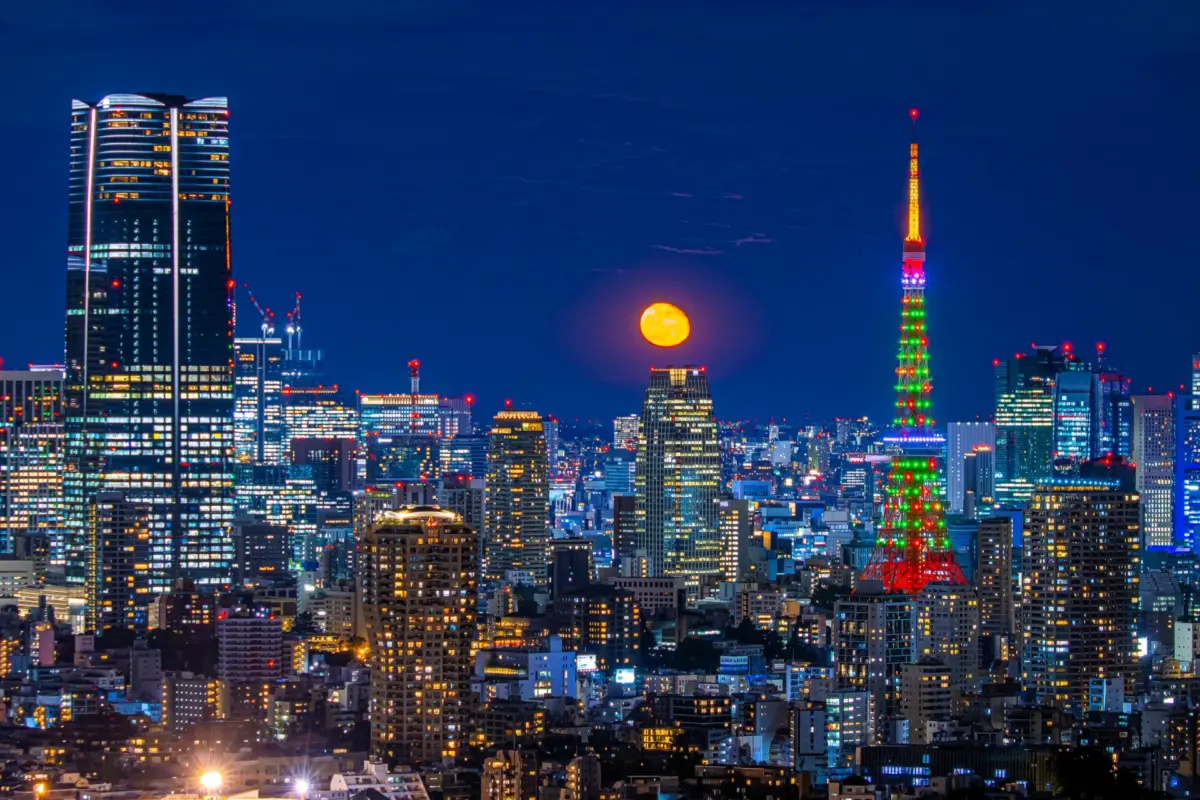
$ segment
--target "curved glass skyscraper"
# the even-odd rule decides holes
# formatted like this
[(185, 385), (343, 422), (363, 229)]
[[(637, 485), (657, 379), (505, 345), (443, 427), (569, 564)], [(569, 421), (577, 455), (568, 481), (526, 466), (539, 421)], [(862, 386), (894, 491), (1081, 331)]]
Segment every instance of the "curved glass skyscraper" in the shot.
[(188, 99), (180, 96), (115, 94), (94, 103), (73, 101), (71, 122), (66, 343), (65, 419), (67, 434), (66, 502), (69, 528), (66, 572), (71, 582), (102, 582), (105, 565), (93, 557), (99, 551), (89, 539), (88, 504), (98, 493), (119, 493), (149, 509), (145, 586), (130, 602), (145, 603), (182, 573), (203, 583), (227, 582), (232, 554), (232, 316), (229, 235), (228, 111), (226, 98)]

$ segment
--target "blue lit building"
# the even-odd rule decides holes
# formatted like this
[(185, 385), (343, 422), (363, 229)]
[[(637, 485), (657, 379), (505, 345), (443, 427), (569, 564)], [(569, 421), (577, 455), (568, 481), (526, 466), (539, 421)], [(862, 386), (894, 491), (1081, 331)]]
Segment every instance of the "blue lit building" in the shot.
[(1073, 468), (1079, 464), (1099, 456), (1100, 408), (1100, 385), (1099, 376), (1089, 371), (1070, 370), (1060, 372), (1054, 384), (1053, 397), (1053, 457), (1056, 462), (1069, 464)]
[(1195, 553), (1200, 539), (1200, 397), (1185, 395), (1175, 398), (1174, 523), (1174, 537), (1176, 546)]

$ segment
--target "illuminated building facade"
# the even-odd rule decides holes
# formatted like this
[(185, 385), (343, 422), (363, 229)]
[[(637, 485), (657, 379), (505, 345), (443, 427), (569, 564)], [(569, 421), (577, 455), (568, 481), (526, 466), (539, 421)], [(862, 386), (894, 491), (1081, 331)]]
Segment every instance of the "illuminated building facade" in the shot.
[(1051, 475), (1054, 452), (1054, 388), (1058, 375), (1067, 369), (1070, 360), (1061, 348), (1050, 346), (1034, 346), (1030, 354), (1020, 353), (1010, 359), (994, 361), (995, 377), (995, 424), (996, 428), (995, 475), (996, 505), (1003, 508), (1016, 508), (1028, 501), (1037, 482)]
[(89, 505), (90, 517), (88, 528), (90, 536), (89, 549), (90, 556), (87, 605), (88, 629), (127, 628), (144, 631), (148, 627), (149, 609), (152, 598), (152, 576), (148, 568), (151, 555), (152, 532), (151, 528), (152, 510), (148, 503), (130, 502), (120, 493), (99, 493)]
[(997, 515), (980, 521), (977, 530), (977, 565), (975, 579), (979, 595), (980, 609), (979, 635), (1007, 640), (1011, 639), (1016, 629), (1013, 577), (1013, 518), (1008, 515)]
[(1131, 459), (1132, 420), (1131, 379), (1116, 371), (1101, 369), (1098, 375), (1100, 394), (1100, 424), (1098, 458), (1108, 454), (1125, 459)]
[(902, 251), (902, 313), (894, 388), (897, 392), (891, 434), (883, 439), (894, 452), (885, 491), (883, 520), (871, 558), (862, 575), (864, 580), (881, 582), (885, 591), (917, 594), (930, 583), (962, 585), (966, 581), (955, 557), (946, 527), (943, 500), (941, 460), (945, 439), (935, 426), (930, 397), (932, 388), (926, 327), (925, 286), (925, 246), (921, 232), (918, 151), (915, 135), (916, 109), (911, 110), (915, 136), (910, 148), (908, 191), (908, 228)]
[(634, 666), (640, 646), (641, 613), (632, 592), (602, 584), (592, 584), (583, 588), (555, 597), (554, 611), (564, 650), (571, 650), (580, 655), (595, 656), (598, 670), (606, 672), (619, 668)]
[(547, 578), (546, 571), (547, 546), (550, 538), (548, 464), (542, 417), (534, 411), (502, 410), (495, 416), (490, 434), (485, 490), (486, 494), (482, 574), (485, 582), (513, 581), (544, 584)]
[(64, 412), (66, 432), (65, 500), (68, 520), (67, 579), (82, 583), (88, 575), (88, 503), (101, 492), (121, 492), (129, 502), (148, 505), (150, 538), (147, 578), (152, 591), (167, 590), (173, 577), (183, 572), (206, 584), (228, 582), (232, 550), (230, 531), (233, 514), (233, 345), (229, 234), (228, 108), (225, 98), (187, 99), (181, 96), (116, 94), (91, 104), (73, 100), (70, 143)]
[(615, 417), (613, 423), (613, 450), (633, 450), (637, 448), (640, 420), (637, 414)]
[(915, 636), (915, 649), (917, 657), (931, 657), (937, 659), (948, 672), (957, 705), (961, 708), (965, 703), (967, 696), (977, 691), (981, 682), (979, 672), (979, 649), (980, 603), (977, 589), (973, 586), (930, 583), (923, 592), (913, 598), (916, 625)]
[(703, 367), (652, 368), (641, 417), (635, 467), (635, 555), (644, 577), (682, 576), (694, 594), (702, 577), (721, 574), (721, 536), (718, 523), (718, 504), (721, 468), (716, 425), (707, 375)]
[(914, 660), (916, 652), (913, 600), (902, 594), (885, 593), (883, 584), (875, 581), (860, 582), (854, 595), (836, 602), (833, 623), (833, 640), (836, 688), (840, 689), (866, 692), (871, 696), (875, 712), (885, 717), (899, 714), (900, 667)]
[(1184, 396), (1176, 397), (1174, 411), (1175, 443), (1173, 489), (1173, 535), (1176, 545), (1194, 553), (1200, 543), (1200, 396)]
[(15, 540), (21, 536), (42, 537), (42, 549), (47, 552), (49, 563), (61, 566), (65, 560), (63, 473), (63, 372), (59, 366), (18, 371), (0, 371), (0, 527), (0, 551), (9, 556), (16, 554)]
[(754, 514), (749, 500), (724, 498), (718, 501), (718, 522), (722, 541), (721, 562), (722, 580), (732, 582), (747, 580), (750, 572), (749, 555), (750, 544), (754, 534)]
[(487, 473), (487, 453), (489, 437), (485, 435), (464, 434), (441, 440), (440, 447), (441, 473), (461, 474), (483, 479)]
[(285, 459), (283, 404), (283, 348), (281, 339), (268, 337), (238, 338), (234, 340), (234, 456), (237, 464), (281, 464)]
[(1089, 681), (1094, 678), (1121, 678), (1130, 693), (1137, 666), (1136, 632), (1141, 554), (1138, 514), (1139, 499), (1126, 468), (1113, 467), (1110, 478), (1086, 476), (1051, 480), (1039, 485), (1024, 513), (1022, 630), (1023, 636), (1022, 681), (1038, 703), (1078, 711), (1087, 707)]
[(1076, 469), (1079, 463), (1100, 457), (1101, 398), (1099, 376), (1093, 372), (1075, 369), (1062, 372), (1056, 378), (1053, 393), (1053, 460), (1060, 472), (1064, 464)]
[(337, 438), (359, 439), (359, 418), (357, 409), (341, 401), (338, 385), (302, 388), (286, 386), (283, 391), (284, 399), (284, 449), (289, 450), (294, 439)]
[(947, 497), (947, 512), (953, 514), (962, 514), (965, 485), (964, 459), (979, 445), (995, 448), (995, 426), (989, 422), (953, 422), (947, 424), (947, 437), (946, 446), (947, 454), (946, 475)]
[(367, 480), (372, 483), (391, 481), (425, 481), (436, 480), (441, 472), (441, 441), (432, 435), (422, 434), (386, 434), (371, 436), (367, 441)]
[(1174, 545), (1173, 524), (1173, 496), (1175, 441), (1174, 398), (1169, 395), (1140, 395), (1133, 397), (1132, 460), (1136, 470), (1136, 487), (1141, 499), (1141, 529), (1143, 546), (1148, 550), (1168, 549)]
[(363, 575), (362, 600), (370, 647), (371, 687), (369, 709), (372, 757), (379, 760), (433, 763), (459, 755), (470, 734), (471, 677), (473, 672), (472, 648), (476, 638), (478, 536), (456, 514), (432, 507), (412, 507), (382, 513), (362, 542)]

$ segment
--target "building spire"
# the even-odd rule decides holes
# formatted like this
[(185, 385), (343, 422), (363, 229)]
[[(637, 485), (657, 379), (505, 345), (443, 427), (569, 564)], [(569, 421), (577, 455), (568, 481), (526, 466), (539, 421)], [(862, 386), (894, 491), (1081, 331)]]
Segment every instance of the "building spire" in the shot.
[(919, 113), (915, 107), (909, 110), (909, 115), (912, 120), (912, 141), (910, 145), (910, 156), (908, 190), (908, 227), (905, 242), (905, 257), (918, 250), (923, 252), (923, 246), (913, 249), (911, 244), (923, 245), (923, 240), (921, 232), (918, 151), (918, 145), (916, 139), (916, 123)]

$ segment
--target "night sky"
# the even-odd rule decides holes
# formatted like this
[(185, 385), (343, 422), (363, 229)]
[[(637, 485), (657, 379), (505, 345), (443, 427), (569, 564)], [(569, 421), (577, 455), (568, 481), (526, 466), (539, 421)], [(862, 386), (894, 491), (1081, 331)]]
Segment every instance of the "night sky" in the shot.
[[(62, 360), (69, 102), (119, 92), (153, 91), (230, 97), (234, 275), (282, 317), (297, 290), (304, 294), (305, 344), (325, 349), (330, 380), (366, 391), (405, 390), (407, 359), (421, 358), (425, 390), (476, 396), (486, 417), (506, 399), (569, 419), (637, 411), (649, 364), (708, 364), (718, 417), (826, 417), (890, 411), (899, 308), (900, 248), (910, 106), (919, 106), (935, 414), (944, 419), (985, 417), (992, 412), (991, 360), (1037, 343), (1072, 342), (1082, 352), (1101, 339), (1139, 391), (1183, 382), (1200, 339), (1196, 305), (1200, 294), (1200, 4), (1189, 2), (902, 2), (898, 0), (550, 2), (438, 0), (209, 0), (203, 3), (66, 2), (11, 2), (0, 13), (0, 138), (6, 155), (0, 234), (7, 262), (0, 351), (9, 366)], [(659, 298), (691, 313), (694, 339), (674, 352), (657, 351), (636, 335), (639, 310)], [(239, 332), (253, 334), (256, 323), (239, 293)]]

